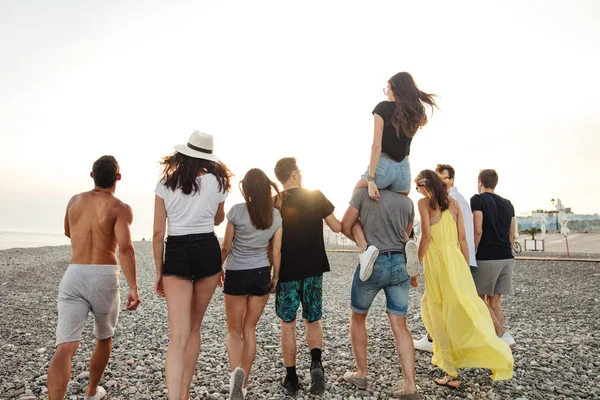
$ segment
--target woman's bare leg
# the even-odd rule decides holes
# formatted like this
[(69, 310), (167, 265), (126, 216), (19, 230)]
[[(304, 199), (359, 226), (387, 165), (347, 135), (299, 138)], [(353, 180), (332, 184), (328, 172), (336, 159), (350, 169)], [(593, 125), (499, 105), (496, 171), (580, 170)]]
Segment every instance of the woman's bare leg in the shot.
[(368, 188), (368, 181), (362, 178), (360, 178), (355, 187), (352, 194), (354, 195), (355, 192), (361, 188)]
[(248, 296), (246, 309), (243, 322), (243, 348), (241, 360), (241, 366), (244, 370), (246, 375), (243, 387), (246, 388), (250, 372), (256, 353), (256, 327), (259, 320), (262, 315), (265, 306), (269, 298), (269, 294), (262, 296)]
[(181, 393), (184, 371), (184, 356), (190, 333), (191, 323), (191, 315), (193, 291), (193, 283), (189, 280), (173, 276), (164, 276), (163, 281), (168, 311), (169, 333), (169, 342), (166, 357), (166, 377), (169, 400), (181, 400), (183, 393)]
[(200, 352), (201, 340), (201, 326), (204, 315), (220, 278), (220, 273), (197, 281), (193, 286), (193, 297), (191, 300), (190, 329), (188, 341), (185, 350), (183, 364), (183, 378), (181, 384), (181, 400), (187, 400), (189, 397), (189, 391), (193, 375), (194, 375)]
[(364, 232), (361, 224), (358, 220), (352, 227), (352, 234), (354, 238), (354, 240), (356, 244), (359, 248), (361, 252), (361, 253), (365, 251), (368, 246)]
[(240, 365), (242, 359), (243, 347), (243, 327), (244, 315), (246, 308), (248, 296), (237, 296), (224, 294), (227, 327), (228, 331), (226, 341), (226, 345), (231, 371)]

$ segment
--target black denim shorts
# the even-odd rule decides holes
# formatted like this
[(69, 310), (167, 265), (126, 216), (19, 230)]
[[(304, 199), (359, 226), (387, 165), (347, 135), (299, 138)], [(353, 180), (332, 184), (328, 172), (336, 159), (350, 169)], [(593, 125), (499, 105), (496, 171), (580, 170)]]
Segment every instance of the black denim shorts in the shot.
[(270, 267), (264, 267), (248, 270), (229, 270), (225, 272), (224, 293), (228, 295), (240, 296), (242, 295), (263, 296), (271, 292), (270, 284), (271, 280)]
[(183, 235), (181, 236), (167, 236), (164, 262), (162, 276), (176, 276), (196, 282), (207, 277), (212, 276), (220, 272), (222, 268), (220, 244), (215, 234), (211, 233)]

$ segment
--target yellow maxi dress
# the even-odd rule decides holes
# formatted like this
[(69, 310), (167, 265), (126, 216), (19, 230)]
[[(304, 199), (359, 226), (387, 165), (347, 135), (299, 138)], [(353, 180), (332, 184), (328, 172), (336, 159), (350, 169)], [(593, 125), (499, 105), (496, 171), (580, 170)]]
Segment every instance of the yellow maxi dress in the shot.
[(492, 370), (491, 380), (507, 380), (512, 378), (514, 360), (509, 346), (496, 335), (492, 320), (486, 305), (479, 297), (468, 265), (460, 249), (456, 222), (450, 212), (446, 209), (438, 223), (431, 226), (431, 240), (424, 258), (424, 273), (425, 291), (421, 303), (423, 323), (433, 340), (433, 352), (432, 363), (454, 377), (458, 376), (457, 368), (487, 368)]

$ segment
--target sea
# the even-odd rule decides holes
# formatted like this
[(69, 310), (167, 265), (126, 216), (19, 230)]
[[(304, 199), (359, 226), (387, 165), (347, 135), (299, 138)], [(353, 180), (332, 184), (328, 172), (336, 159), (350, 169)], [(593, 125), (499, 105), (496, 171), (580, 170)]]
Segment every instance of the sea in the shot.
[(20, 232), (0, 231), (0, 250), (4, 250), (12, 248), (25, 248), (36, 247), (51, 246), (70, 245), (70, 240), (61, 233), (50, 233), (28, 232)]

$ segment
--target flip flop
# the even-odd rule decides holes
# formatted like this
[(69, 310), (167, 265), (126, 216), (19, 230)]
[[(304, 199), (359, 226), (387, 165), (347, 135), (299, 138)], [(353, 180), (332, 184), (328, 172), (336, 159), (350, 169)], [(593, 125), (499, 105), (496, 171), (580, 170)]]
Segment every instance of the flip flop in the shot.
[[(445, 376), (444, 378), (438, 378), (434, 379), (434, 382), (439, 385), (448, 387), (452, 389), (458, 389), (460, 386), (460, 381), (458, 378), (454, 378), (449, 376)], [(452, 382), (459, 383), (456, 385), (451, 385)]]
[(367, 388), (367, 379), (365, 378), (360, 378), (356, 377), (356, 372), (350, 372), (350, 371), (345, 373), (343, 377), (345, 381), (352, 384), (358, 388), (362, 390), (366, 390)]

